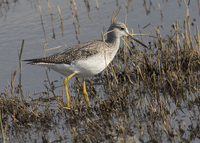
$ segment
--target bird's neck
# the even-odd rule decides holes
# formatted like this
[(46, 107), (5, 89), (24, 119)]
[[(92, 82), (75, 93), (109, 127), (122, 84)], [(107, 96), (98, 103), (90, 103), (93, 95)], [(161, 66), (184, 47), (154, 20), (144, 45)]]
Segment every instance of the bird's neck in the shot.
[(111, 48), (115, 48), (116, 49), (117, 48), (118, 50), (120, 43), (120, 37), (117, 37), (114, 32), (112, 33), (108, 33), (106, 43), (108, 43), (109, 47)]
[(105, 50), (106, 50), (106, 53), (108, 61), (107, 60), (108, 63), (113, 59), (117, 52), (119, 48), (120, 44), (120, 39), (121, 38), (117, 37), (111, 36), (113, 37), (108, 37), (106, 41), (106, 42), (108, 46)]

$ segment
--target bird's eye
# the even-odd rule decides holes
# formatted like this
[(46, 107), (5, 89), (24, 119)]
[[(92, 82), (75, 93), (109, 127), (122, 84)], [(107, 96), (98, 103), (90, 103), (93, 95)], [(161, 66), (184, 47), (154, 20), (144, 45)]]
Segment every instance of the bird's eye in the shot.
[(123, 26), (122, 28), (121, 26), (121, 30), (124, 30)]

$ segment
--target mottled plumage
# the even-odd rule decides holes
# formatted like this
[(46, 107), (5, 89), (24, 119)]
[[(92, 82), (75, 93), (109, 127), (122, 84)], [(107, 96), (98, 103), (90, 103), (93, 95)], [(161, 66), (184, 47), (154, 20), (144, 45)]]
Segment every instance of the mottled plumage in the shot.
[[(48, 57), (45, 57), (36, 59), (24, 60), (26, 61), (30, 61), (29, 65), (30, 64), (36, 64), (42, 62), (46, 63), (63, 64), (71, 64), (71, 62), (76, 61), (78, 61), (80, 59), (87, 59), (87, 58), (92, 56), (96, 54), (102, 50), (102, 47), (105, 46), (107, 48), (106, 44), (101, 41), (94, 40), (92, 41), (84, 42), (66, 49), (58, 53), (56, 53)], [(95, 47), (97, 48), (92, 48)]]
[(128, 36), (128, 30), (125, 24), (124, 24), (120, 22), (116, 22), (112, 24), (108, 30), (108, 32), (113, 31), (107, 34), (107, 39), (104, 43), (102, 40), (95, 40), (82, 43), (79, 44), (66, 49), (58, 53), (56, 53), (48, 57), (41, 58), (35, 59), (29, 59), (24, 61), (29, 61), (29, 64), (31, 64), (50, 68), (66, 76), (68, 76), (73, 73), (75, 72), (76, 73), (75, 77), (86, 77), (94, 75), (100, 73), (111, 61), (114, 57), (116, 53), (118, 50), (120, 43), (120, 37), (123, 36)]
[[(73, 76), (78, 77), (86, 77), (98, 74), (99, 73), (104, 70), (106, 66), (110, 63), (116, 54), (119, 48), (120, 42), (120, 37), (123, 36), (128, 36), (129, 34), (128, 30), (125, 24), (120, 22), (116, 22), (112, 24), (108, 30), (107, 35), (107, 39), (104, 43), (102, 40), (97, 40), (86, 42), (73, 46), (62, 51), (58, 53), (56, 53), (48, 57), (41, 58), (35, 59), (29, 59), (24, 61), (29, 61), (29, 64), (31, 64), (50, 68), (68, 77), (64, 79), (64, 82), (65, 88), (68, 101), (68, 105), (67, 107), (69, 110), (70, 106), (70, 99), (68, 93), (67, 85), (67, 81)], [(89, 101), (88, 96), (86, 91), (85, 80), (83, 83), (83, 91), (88, 107), (89, 105)]]

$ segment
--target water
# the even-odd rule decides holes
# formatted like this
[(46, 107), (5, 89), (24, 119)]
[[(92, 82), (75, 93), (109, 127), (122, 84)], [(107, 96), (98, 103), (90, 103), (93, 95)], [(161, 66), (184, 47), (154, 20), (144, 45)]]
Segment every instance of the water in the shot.
[[(4, 8), (2, 11), (3, 15), (0, 19), (0, 27), (1, 31), (0, 38), (0, 54), (1, 68), (0, 80), (1, 78), (0, 87), (1, 87), (0, 92), (3, 92), (4, 88), (11, 79), (11, 74), (18, 65), (18, 55), (17, 48), (21, 47), (22, 41), (24, 38), (25, 42), (22, 59), (36, 58), (43, 57), (44, 54), (43, 49), (44, 44), (46, 43), (41, 23), (40, 15), (38, 4), (40, 5), (42, 10), (42, 16), (46, 35), (48, 44), (45, 49), (61, 46), (61, 48), (46, 52), (46, 56), (64, 49), (66, 44), (68, 48), (73, 45), (78, 44), (78, 40), (76, 38), (76, 34), (74, 29), (70, 7), (70, 1), (52, 0), (50, 3), (53, 14), (53, 21), (55, 34), (55, 38), (53, 38), (51, 19), (51, 17), (48, 6), (46, 1), (39, 1), (37, 5), (37, 1), (20, 1), (17, 4), (11, 3), (10, 8), (5, 14)], [(185, 19), (185, 13), (186, 9), (183, 0), (180, 7), (177, 1), (163, 2), (159, 2), (163, 17), (163, 23), (162, 21), (157, 1), (152, 0), (152, 7), (147, 1), (148, 8), (150, 8), (150, 12), (147, 16), (143, 1), (133, 1), (133, 9), (131, 12), (131, 4), (129, 7), (129, 11), (127, 15), (127, 22), (129, 29), (133, 28), (135, 33), (139, 33), (138, 26), (139, 25), (143, 34), (144, 32), (142, 28), (151, 23), (156, 26), (162, 25), (167, 33), (168, 34), (172, 24), (178, 19), (182, 22), (179, 26), (183, 27), (182, 23)], [(106, 32), (110, 24), (112, 14), (114, 9), (123, 4), (123, 6), (116, 20), (119, 21), (124, 22), (126, 13), (125, 8), (125, 0), (117, 1), (109, 1), (103, 0), (99, 1), (100, 15), (102, 16), (99, 18), (98, 10), (96, 8), (96, 0), (89, 0), (90, 10), (90, 14), (92, 21), (89, 19), (87, 10), (84, 1), (75, 1), (78, 9), (78, 17), (80, 24), (80, 34), (78, 38), (80, 42), (83, 42), (96, 39), (101, 39), (101, 33), (104, 27)], [(30, 96), (33, 96), (35, 90), (37, 92), (46, 91), (44, 81), (47, 79), (45, 69), (41, 67), (33, 66), (22, 63), (22, 81), (23, 91), (27, 93), (30, 91)], [(196, 23), (200, 23), (198, 6), (197, 5), (197, 1), (191, 1), (189, 6), (190, 10), (190, 21)], [(51, 70), (49, 76), (51, 81), (58, 80), (55, 84), (59, 86), (63, 84), (63, 76)], [(58, 12), (56, 5), (59, 5), (63, 21), (64, 31), (64, 38), (62, 35)], [(63, 87), (58, 87), (55, 92), (58, 94)], [(161, 29), (161, 36), (166, 35), (166, 33)], [(149, 26), (147, 28), (148, 31), (153, 30), (153, 27)], [(148, 37), (145, 42), (148, 46)], [(18, 78), (14, 83), (18, 84)], [(191, 31), (196, 31), (192, 27)], [(192, 20), (196, 18), (196, 22)], [(19, 67), (17, 73), (19, 75)], [(76, 28), (78, 25), (76, 21)]]
[[(44, 53), (43, 50), (43, 46), (45, 43), (45, 39), (41, 24), (40, 15), (38, 4), (34, 1), (19, 1), (19, 3), (11, 3), (10, 8), (7, 13), (5, 19), (5, 13), (3, 10), (3, 15), (0, 20), (1, 35), (0, 36), (1, 42), (0, 51), (1, 69), (0, 80), (1, 78), (0, 87), (2, 87), (0, 90), (2, 92), (4, 87), (7, 86), (7, 82), (10, 82), (11, 73), (15, 67), (18, 67), (18, 57), (17, 48), (21, 48), (21, 43), (24, 38), (25, 42), (22, 59), (35, 58), (43, 57)], [(59, 0), (57, 1), (50, 1), (51, 9), (52, 7), (55, 36), (56, 39), (53, 38), (50, 12), (46, 1), (41, 1), (37, 2), (41, 5), (42, 12), (42, 16), (45, 30), (48, 44), (46, 48), (51, 48), (61, 46), (59, 49), (46, 52), (47, 55), (63, 50), (66, 44), (69, 47), (78, 43), (73, 24), (69, 1), (64, 2)], [(101, 33), (104, 27), (106, 31), (110, 24), (110, 20), (114, 8), (116, 8), (117, 1), (99, 1), (100, 17), (96, 8), (96, 2), (93, 0), (89, 1), (90, 9), (90, 14), (92, 21), (89, 19), (87, 10), (84, 1), (76, 1), (78, 12), (78, 18), (80, 22), (80, 35), (78, 35), (80, 42), (83, 42), (96, 39), (101, 39)], [(127, 15), (127, 22), (129, 29), (133, 28), (135, 33), (139, 33), (138, 26), (139, 24), (141, 29), (148, 24), (151, 23), (156, 26), (162, 25), (161, 17), (156, 0), (152, 2), (152, 6), (150, 6), (150, 12), (147, 16), (142, 0), (137, 2), (133, 2), (133, 12), (130, 4), (129, 8), (129, 12)], [(26, 91), (39, 91), (44, 90), (43, 82), (46, 78), (44, 68), (27, 65), (23, 62), (22, 77), (23, 89)], [(177, 1), (173, 1), (171, 2), (161, 2), (160, 5), (163, 15), (163, 26), (167, 32), (171, 28), (171, 24), (175, 22), (176, 19), (180, 19), (182, 22), (185, 18), (185, 4), (182, 2), (180, 7)], [(198, 7), (195, 2), (191, 2), (189, 7), (190, 9), (190, 19), (196, 19), (198, 24), (199, 20), (199, 16)], [(64, 31), (64, 38), (61, 32), (58, 11), (56, 5), (59, 5), (63, 21)], [(59, 79), (58, 85), (62, 85), (62, 80), (60, 80), (61, 75), (53, 72), (49, 72), (51, 80)], [(125, 5), (123, 7), (116, 20), (124, 22), (125, 16)], [(125, 4), (125, 1), (118, 1), (118, 5)], [(146, 30), (153, 29), (150, 25)], [(162, 31), (161, 29), (161, 34), (166, 34)]]

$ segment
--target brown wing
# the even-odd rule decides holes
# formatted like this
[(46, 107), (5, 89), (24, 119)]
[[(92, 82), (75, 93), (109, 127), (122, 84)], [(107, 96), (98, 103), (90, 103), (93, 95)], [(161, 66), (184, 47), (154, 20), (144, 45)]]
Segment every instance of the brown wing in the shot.
[(91, 41), (82, 43), (71, 47), (64, 50), (58, 53), (56, 53), (48, 57), (41, 58), (35, 59), (28, 59), (23, 61), (29, 61), (29, 64), (36, 64), (41, 62), (48, 63), (54, 63), (59, 64), (63, 63), (67, 64), (71, 64), (72, 61), (76, 61), (80, 59), (84, 59), (90, 56), (97, 54), (104, 43), (101, 41), (100, 41), (94, 40), (96, 41)]

